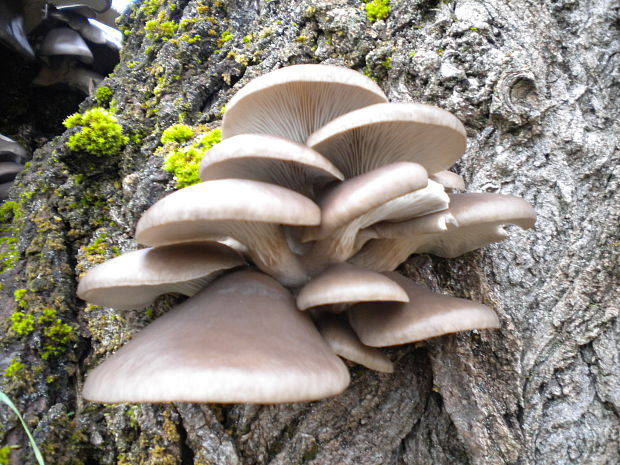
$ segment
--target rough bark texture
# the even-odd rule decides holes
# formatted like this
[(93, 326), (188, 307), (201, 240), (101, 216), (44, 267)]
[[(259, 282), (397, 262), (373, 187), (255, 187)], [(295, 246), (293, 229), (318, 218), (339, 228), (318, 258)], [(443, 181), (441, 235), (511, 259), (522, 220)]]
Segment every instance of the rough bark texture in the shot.
[[(410, 0), (394, 1), (385, 21), (370, 22), (358, 0), (254, 1), (151, 0), (130, 10), (122, 22), (128, 31), (121, 64), (105, 84), (112, 88), (119, 118), (131, 141), (119, 156), (94, 161), (87, 154), (70, 152), (65, 146), (69, 131), (39, 150), (12, 193), (18, 209), (11, 227), (18, 238), (19, 261), (2, 274), (0, 371), (18, 359), (25, 367), (14, 376), (3, 376), (3, 388), (24, 413), (49, 464), (337, 464), (376, 465), (620, 464), (620, 307), (618, 262), (620, 245), (618, 82), (620, 63), (617, 4), (611, 0)], [(513, 231), (509, 240), (451, 261), (427, 256), (412, 257), (400, 270), (438, 290), (488, 303), (498, 312), (503, 326), (497, 332), (469, 332), (388, 351), (397, 366), (395, 375), (383, 375), (353, 366), (351, 387), (342, 395), (320, 402), (283, 406), (141, 405), (110, 406), (82, 402), (80, 388), (84, 374), (174, 302), (161, 298), (154, 310), (123, 312), (86, 306), (74, 296), (80, 272), (122, 250), (134, 249), (133, 230), (140, 213), (175, 186), (169, 174), (162, 172), (162, 152), (156, 152), (162, 130), (182, 119), (193, 126), (218, 127), (221, 107), (249, 79), (280, 66), (308, 62), (339, 63), (375, 77), (392, 101), (423, 101), (453, 111), (467, 126), (470, 147), (456, 169), (465, 177), (470, 191), (513, 193), (533, 203), (539, 215), (534, 231)], [(35, 463), (22, 430), (8, 409), (0, 405), (0, 446), (19, 445), (11, 454), (11, 464)], [(157, 16), (181, 25), (171, 40), (145, 36), (144, 24)], [(67, 340), (54, 340), (42, 309), (55, 309), (56, 317), (76, 328)], [(18, 310), (34, 316), (34, 331), (20, 337), (8, 317)], [(51, 344), (58, 353), (42, 359)], [(221, 40), (224, 31), (232, 32), (232, 40)], [(88, 97), (82, 110), (95, 103)]]

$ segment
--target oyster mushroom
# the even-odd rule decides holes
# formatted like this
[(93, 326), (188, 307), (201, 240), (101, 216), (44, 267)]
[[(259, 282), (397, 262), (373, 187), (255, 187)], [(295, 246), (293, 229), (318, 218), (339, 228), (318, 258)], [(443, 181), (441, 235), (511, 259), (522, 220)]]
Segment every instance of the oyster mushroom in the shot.
[(260, 403), (264, 404), (311, 401), (338, 394), (346, 388), (350, 380), (347, 368), (322, 339), (308, 315), (298, 311), (289, 292), (272, 278), (259, 272), (246, 270), (232, 273), (218, 279), (201, 292), (158, 319), (136, 335), (133, 339), (89, 374), (84, 385), (83, 395), (86, 399), (109, 403), (126, 402), (172, 402)]

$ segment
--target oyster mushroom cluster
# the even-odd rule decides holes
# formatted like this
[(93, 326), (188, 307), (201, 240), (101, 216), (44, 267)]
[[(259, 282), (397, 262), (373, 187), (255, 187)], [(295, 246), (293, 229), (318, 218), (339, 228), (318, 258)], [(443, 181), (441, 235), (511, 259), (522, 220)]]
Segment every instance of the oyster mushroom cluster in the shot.
[(18, 143), (0, 133), (0, 202), (5, 201), (8, 197), (8, 192), (16, 176), (23, 168), (29, 157), (28, 152)]
[(102, 81), (105, 76), (111, 72), (119, 60), (119, 52), (121, 45), (121, 33), (116, 30), (114, 21), (119, 14), (111, 8), (111, 0), (3, 0), (0, 4), (0, 43), (17, 53), (26, 60), (32, 62), (38, 61), (41, 65), (40, 73), (33, 79), (33, 84), (44, 86), (60, 83), (64, 83), (88, 93)]
[(378, 348), (404, 344), (458, 331), (499, 327), (498, 319), (493, 310), (473, 301), (437, 294), (392, 271), (412, 253), (430, 253), (444, 257), (454, 257), (506, 237), (505, 224), (532, 227), (536, 216), (529, 203), (510, 195), (453, 193), (464, 188), (462, 178), (447, 170), (466, 150), (464, 126), (450, 113), (428, 105), (390, 103), (376, 83), (354, 71), (334, 66), (297, 64), (254, 79), (231, 99), (222, 123), (222, 141), (206, 154), (199, 169), (202, 182), (165, 196), (144, 213), (137, 224), (136, 240), (149, 247), (122, 255), (90, 270), (79, 284), (78, 295), (86, 301), (113, 308), (138, 308), (149, 304), (162, 293), (177, 292), (190, 298), (154, 322), (87, 376), (83, 397), (100, 402), (155, 402), (168, 401), (272, 403), (317, 400), (343, 391), (349, 383), (348, 369), (339, 357), (381, 372), (393, 372), (392, 361)]

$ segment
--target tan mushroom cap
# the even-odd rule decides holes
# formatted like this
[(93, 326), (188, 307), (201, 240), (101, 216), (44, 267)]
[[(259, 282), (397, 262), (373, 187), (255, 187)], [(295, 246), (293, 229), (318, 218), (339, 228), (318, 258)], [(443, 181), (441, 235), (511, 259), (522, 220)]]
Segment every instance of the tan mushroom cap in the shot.
[(136, 226), (136, 240), (144, 245), (158, 246), (191, 241), (218, 240), (231, 237), (248, 247), (250, 257), (259, 268), (287, 285), (299, 285), (308, 279), (296, 255), (291, 252), (280, 225), (308, 226), (320, 224), (320, 209), (311, 200), (291, 190), (271, 184), (246, 179), (224, 179), (205, 182), (181, 189), (160, 200), (144, 213)]
[(150, 248), (129, 252), (96, 266), (87, 272), (78, 285), (77, 294), (83, 300), (102, 306), (120, 309), (127, 309), (143, 307), (151, 303), (160, 295), (173, 292), (191, 296), (197, 293), (211, 281), (224, 271), (244, 265), (244, 261), (239, 254), (232, 249), (222, 244), (206, 243), (189, 243)]
[(321, 209), (321, 223), (319, 227), (306, 230), (305, 241), (325, 238), (338, 228), (398, 197), (426, 187), (428, 182), (427, 174), (423, 167), (417, 163), (401, 162), (383, 166), (340, 183), (328, 191), (319, 199), (318, 203)]
[(357, 265), (380, 271), (392, 271), (413, 253), (428, 253), (447, 258), (453, 258), (491, 243), (503, 240), (508, 236), (503, 225), (512, 224), (525, 229), (532, 227), (535, 223), (536, 213), (528, 202), (516, 196), (490, 193), (470, 193), (466, 194), (450, 194), (450, 208), (445, 211), (399, 223), (384, 223), (373, 226), (375, 236), (380, 238), (368, 242), (350, 261)]
[(429, 105), (410, 103), (385, 103), (370, 106), (345, 114), (329, 122), (308, 137), (306, 144), (322, 154), (331, 161), (348, 177), (359, 175), (380, 166), (401, 161), (420, 163), (430, 174), (448, 168), (464, 153), (466, 146), (465, 130), (461, 122), (449, 112)]
[(140, 332), (127, 344), (88, 375), (83, 391), (85, 399), (107, 403), (130, 402), (173, 402), (258, 403), (266, 404), (311, 401), (338, 394), (346, 388), (350, 380), (347, 368), (322, 339), (308, 315), (298, 311), (289, 292), (273, 279), (259, 272), (246, 270), (232, 273), (216, 280), (204, 290), (157, 320)]
[(456, 173), (447, 170), (443, 170), (432, 174), (428, 177), (438, 183), (444, 186), (448, 191), (457, 190), (465, 190), (465, 184), (464, 180), (461, 176)]
[(500, 326), (497, 316), (493, 310), (481, 304), (464, 299), (437, 294), (394, 272), (384, 273), (406, 290), (411, 300), (407, 303), (363, 303), (352, 306), (348, 313), (349, 320), (355, 332), (364, 344), (375, 347), (384, 347), (410, 343), (460, 331), (495, 328)]
[(282, 68), (256, 78), (241, 89), (231, 100), (227, 106), (222, 125), (222, 135), (224, 139), (240, 134), (268, 134), (282, 137), (303, 143), (310, 134), (329, 121), (341, 115), (363, 107), (388, 101), (383, 92), (372, 80), (355, 71), (337, 66), (305, 64)]
[(369, 347), (361, 343), (359, 339), (350, 326), (344, 315), (338, 315), (327, 312), (323, 312), (314, 318), (315, 323), (321, 335), (334, 352), (339, 356), (350, 361), (379, 372), (391, 373), (395, 370), (393, 364), (387, 356), (378, 349)]
[(92, 64), (94, 60), (92, 52), (80, 34), (69, 27), (58, 27), (49, 31), (43, 40), (39, 52), (41, 56), (73, 56), (88, 64)]
[(339, 263), (331, 266), (315, 277), (301, 289), (297, 297), (297, 305), (300, 310), (306, 310), (313, 307), (371, 301), (392, 301), (407, 302), (408, 298), (405, 291), (395, 282), (381, 274), (346, 263)]
[(278, 137), (254, 134), (242, 134), (222, 141), (206, 153), (200, 164), (199, 174), (202, 181), (231, 178), (250, 179), (277, 184), (302, 193), (313, 193), (312, 186), (316, 184), (323, 184), (332, 181), (345, 179), (343, 174), (328, 160), (317, 152), (301, 144)]

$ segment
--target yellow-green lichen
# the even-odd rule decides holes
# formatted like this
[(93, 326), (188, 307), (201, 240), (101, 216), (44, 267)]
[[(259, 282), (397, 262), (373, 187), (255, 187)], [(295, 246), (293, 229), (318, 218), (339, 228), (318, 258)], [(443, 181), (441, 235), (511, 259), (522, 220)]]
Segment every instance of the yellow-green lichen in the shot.
[(174, 35), (178, 29), (179, 25), (172, 21), (162, 21), (160, 18), (148, 21), (147, 22), (144, 28), (147, 33), (146, 38), (153, 40), (159, 40), (166, 41), (174, 36)]
[(68, 128), (80, 127), (80, 131), (72, 135), (67, 143), (67, 147), (74, 151), (82, 151), (97, 156), (101, 156), (112, 155), (118, 152), (122, 146), (128, 142), (128, 138), (123, 135), (122, 128), (111, 112), (101, 108), (94, 108), (86, 111), (82, 114), (76, 113), (66, 118), (63, 124)]
[(188, 146), (176, 148), (164, 159), (163, 170), (174, 174), (177, 188), (183, 188), (200, 182), (198, 171), (201, 160), (205, 153), (212, 147), (221, 141), (221, 131), (218, 129), (214, 129), (203, 136), (196, 142)]
[(38, 319), (38, 323), (43, 326), (43, 334), (45, 337), (45, 342), (42, 349), (41, 358), (45, 360), (52, 356), (56, 356), (65, 352), (69, 344), (77, 339), (74, 328), (58, 318), (54, 309), (44, 308)]

